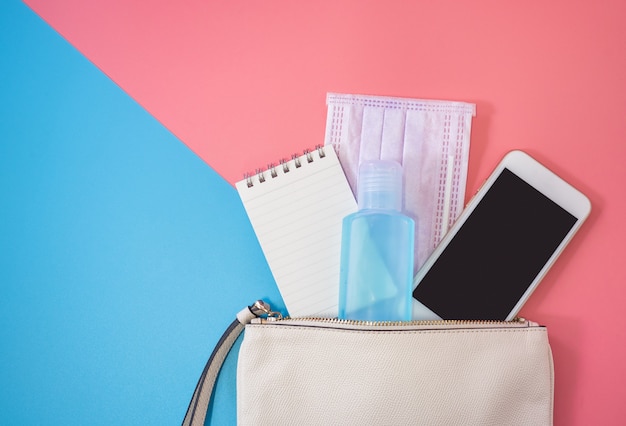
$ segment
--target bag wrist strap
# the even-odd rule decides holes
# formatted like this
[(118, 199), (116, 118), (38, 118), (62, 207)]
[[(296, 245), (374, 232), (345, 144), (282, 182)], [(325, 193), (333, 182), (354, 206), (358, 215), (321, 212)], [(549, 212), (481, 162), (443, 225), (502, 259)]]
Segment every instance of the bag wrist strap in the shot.
[(250, 323), (252, 319), (260, 316), (260, 311), (255, 309), (260, 302), (256, 302), (253, 306), (245, 308), (238, 313), (236, 318), (226, 330), (216, 345), (199, 379), (189, 405), (184, 419), (182, 423), (183, 426), (203, 426), (205, 421), (209, 403), (212, 395), (217, 377), (225, 359), (236, 340), (244, 329), (245, 324)]

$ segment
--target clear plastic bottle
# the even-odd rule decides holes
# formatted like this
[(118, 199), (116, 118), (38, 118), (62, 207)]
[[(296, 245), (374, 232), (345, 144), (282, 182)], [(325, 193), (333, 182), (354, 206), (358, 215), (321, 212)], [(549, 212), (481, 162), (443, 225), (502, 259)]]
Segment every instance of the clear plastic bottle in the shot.
[(357, 186), (358, 211), (345, 217), (343, 221), (342, 236), (339, 308), (339, 318), (344, 319), (379, 321), (407, 321), (411, 319), (415, 226), (414, 220), (402, 213), (403, 195), (403, 171), (401, 165), (393, 161), (378, 160), (365, 162), (360, 165)]

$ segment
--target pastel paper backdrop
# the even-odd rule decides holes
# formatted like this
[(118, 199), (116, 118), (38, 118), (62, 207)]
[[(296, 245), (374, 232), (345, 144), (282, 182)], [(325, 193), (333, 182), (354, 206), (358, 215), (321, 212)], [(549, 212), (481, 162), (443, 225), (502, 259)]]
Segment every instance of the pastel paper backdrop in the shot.
[[(2, 79), (7, 101), (33, 99), (20, 110), (5, 102), (2, 131), (18, 134), (3, 140), (5, 170), (18, 185), (3, 179), (3, 202), (10, 220), (3, 220), (3, 232), (24, 221), (24, 213), (37, 214), (38, 227), (57, 229), (63, 237), (77, 222), (85, 233), (105, 228), (108, 244), (115, 245), (121, 239), (148, 249), (163, 230), (160, 226), (145, 228), (142, 234), (110, 231), (126, 211), (119, 202), (117, 215), (104, 214), (92, 206), (79, 222), (59, 219), (68, 208), (67, 203), (56, 205), (57, 216), (49, 217), (35, 207), (89, 193), (94, 207), (110, 196), (108, 185), (86, 185), (76, 190), (63, 185), (37, 186), (25, 178), (50, 167), (61, 170), (64, 184), (82, 176), (64, 168), (63, 158), (42, 159), (19, 152), (26, 143), (38, 154), (46, 140), (32, 123), (49, 122), (55, 148), (92, 158), (93, 136), (117, 129), (112, 140), (126, 148), (162, 157), (154, 163), (140, 155), (121, 156), (125, 166), (120, 187), (135, 209), (164, 213), (139, 194), (160, 194), (161, 181), (145, 182), (143, 188), (127, 184), (147, 168), (165, 180), (196, 171), (158, 202), (168, 206), (181, 188), (192, 188), (188, 203), (207, 203), (193, 221), (182, 219), (196, 243), (182, 241), (176, 228), (167, 228), (168, 255), (177, 254), (172, 269), (202, 276), (199, 281), (176, 280), (178, 288), (153, 300), (170, 303), (187, 294), (193, 314), (187, 319), (143, 320), (141, 330), (152, 330), (165, 322), (180, 339), (196, 343), (186, 357), (162, 358), (147, 350), (147, 360), (173, 370), (164, 383), (153, 369), (141, 377), (158, 388), (159, 399), (128, 391), (132, 403), (121, 398), (100, 403), (84, 389), (133, 390), (131, 369), (112, 374), (82, 351), (77, 358), (89, 374), (79, 383), (64, 381), (62, 373), (48, 378), (45, 388), (25, 387), (33, 398), (61, 388), (78, 392), (73, 400), (52, 399), (48, 414), (71, 412), (76, 406), (105, 422), (121, 416), (134, 425), (144, 407), (168, 424), (183, 416), (185, 400), (196, 382), (192, 372), (199, 373), (222, 323), (253, 291), (247, 283), (238, 293), (218, 278), (232, 275), (232, 283), (246, 282), (237, 274), (259, 271), (261, 294), (273, 288), (230, 184), (247, 172), (324, 141), (326, 91), (468, 101), (478, 105), (473, 123), (467, 196), (474, 192), (500, 158), (510, 149), (525, 149), (590, 196), (594, 209), (588, 222), (524, 308), (521, 314), (549, 326), (555, 361), (555, 421), (556, 425), (621, 424), (625, 413), (625, 333), (619, 317), (624, 307), (626, 274), (621, 266), (626, 229), (623, 221), (626, 148), (623, 139), (626, 132), (626, 54), (626, 5), (623, 1), (529, 2), (514, 4), (482, 0), (463, 2), (367, 2), (355, 1), (185, 2), (30, 0), (26, 3), (175, 136), (151, 137), (157, 123), (145, 115), (142, 122), (118, 106), (130, 102), (122, 96), (113, 105), (77, 120), (63, 111), (74, 108), (81, 112), (98, 109), (117, 87), (91, 92), (106, 80), (86, 65), (76, 68), (79, 58), (39, 21), (14, 2), (4, 6), (2, 34), (3, 70), (10, 70), (13, 80)], [(16, 272), (3, 282), (5, 308), (30, 310), (57, 297), (73, 299), (75, 293), (59, 275), (41, 273), (36, 286), (22, 285), (25, 275), (64, 265), (66, 274), (77, 274), (70, 261), (78, 253), (98, 270), (84, 272), (83, 281), (98, 283), (83, 290), (84, 297), (94, 298), (96, 288), (116, 293), (116, 278), (128, 276), (121, 269), (115, 277), (100, 275), (101, 265), (127, 258), (127, 252), (109, 249), (109, 262), (67, 239), (61, 239), (56, 250), (34, 251), (14, 248), (40, 246), (46, 239), (34, 232), (3, 239), (4, 262)], [(27, 343), (30, 336), (44, 334), (35, 323), (25, 323), (16, 331), (5, 309), (2, 341), (20, 347), (9, 352), (13, 360), (34, 358), (41, 353)], [(119, 365), (132, 353), (151, 348), (150, 340), (114, 339), (113, 330), (108, 344), (122, 346), (108, 358)], [(6, 391), (2, 403), (27, 423), (36, 423), (27, 407), (26, 393)], [(224, 253), (222, 234), (193, 234), (190, 229), (203, 229), (227, 219), (239, 243)], [(80, 340), (80, 330), (72, 328), (51, 335), (59, 358), (74, 352), (60, 343)], [(94, 327), (109, 327), (108, 316), (116, 317), (116, 303), (104, 303), (87, 318)], [(226, 303), (204, 312), (204, 297), (188, 297), (189, 286)], [(130, 275), (135, 277), (162, 276), (155, 259)], [(27, 361), (10, 370), (10, 384), (15, 385), (27, 370)], [(118, 169), (115, 163), (85, 168), (100, 177)], [(183, 209), (171, 211), (157, 223), (173, 226)], [(209, 318), (219, 323), (206, 329), (188, 327)], [(180, 147), (181, 141), (207, 163), (201, 164)], [(232, 410), (231, 393), (216, 411)], [(66, 91), (84, 94), (81, 103), (65, 95)], [(199, 256), (219, 256), (210, 268)], [(40, 361), (42, 366), (56, 366), (52, 355)], [(137, 291), (142, 286), (126, 281), (126, 288)], [(35, 65), (19, 62), (34, 55)], [(243, 254), (251, 263), (231, 260)], [(167, 150), (179, 149), (180, 161)], [(135, 230), (135, 221), (121, 229)], [(70, 164), (83, 164), (81, 156)], [(59, 129), (72, 128), (70, 135)]]

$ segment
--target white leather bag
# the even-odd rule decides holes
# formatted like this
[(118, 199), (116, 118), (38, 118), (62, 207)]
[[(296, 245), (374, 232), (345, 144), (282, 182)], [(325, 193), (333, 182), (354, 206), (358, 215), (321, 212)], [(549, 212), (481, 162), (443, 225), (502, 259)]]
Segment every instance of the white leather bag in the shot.
[(231, 344), (246, 324), (244, 337), (239, 354), (237, 377), (237, 423), (243, 425), (319, 425), (324, 424), (353, 425), (551, 425), (553, 404), (553, 364), (546, 328), (525, 320), (507, 321), (447, 321), (392, 323), (375, 323), (320, 319), (277, 319), (265, 304), (258, 302), (242, 311), (214, 352), (196, 389), (183, 425), (203, 424), (215, 377)]

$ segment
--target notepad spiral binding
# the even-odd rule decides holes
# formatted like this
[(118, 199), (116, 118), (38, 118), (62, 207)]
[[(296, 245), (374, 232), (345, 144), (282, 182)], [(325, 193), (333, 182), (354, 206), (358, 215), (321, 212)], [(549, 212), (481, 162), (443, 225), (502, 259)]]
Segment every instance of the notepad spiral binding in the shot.
[(321, 145), (316, 145), (315, 150), (305, 149), (301, 155), (292, 153), (291, 160), (285, 159), (281, 159), (278, 165), (274, 163), (268, 164), (266, 169), (256, 169), (254, 173), (245, 173), (244, 176), (248, 188), (255, 186), (255, 179), (260, 184), (266, 182), (266, 174), (272, 179), (277, 177), (280, 169), (284, 174), (290, 172), (293, 167), (298, 168), (302, 167), (303, 161), (310, 163), (315, 161), (314, 153), (316, 152), (320, 160), (326, 156), (325, 147)]

